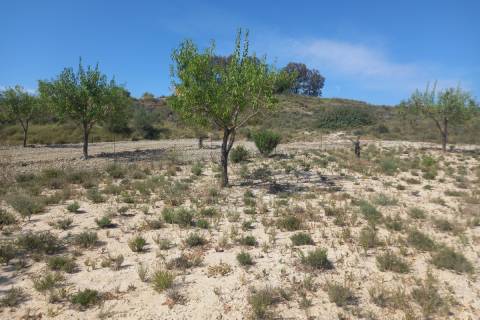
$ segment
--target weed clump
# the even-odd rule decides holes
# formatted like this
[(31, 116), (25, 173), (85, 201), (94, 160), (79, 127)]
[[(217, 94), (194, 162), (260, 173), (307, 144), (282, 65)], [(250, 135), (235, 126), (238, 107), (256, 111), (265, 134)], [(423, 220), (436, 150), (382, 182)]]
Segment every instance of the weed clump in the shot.
[(158, 270), (153, 274), (152, 278), (152, 282), (154, 289), (158, 292), (163, 292), (163, 291), (172, 287), (174, 282), (175, 276), (174, 274), (168, 271), (164, 270)]
[(270, 155), (277, 146), (279, 143), (281, 139), (280, 135), (274, 132), (267, 130), (262, 130), (253, 134), (253, 139), (255, 144), (259, 151), (263, 156), (267, 156)]
[(447, 269), (455, 271), (459, 273), (471, 273), (474, 269), (473, 265), (461, 252), (457, 252), (453, 249), (448, 247), (443, 247), (434, 254), (432, 258), (432, 263), (438, 268), (443, 269)]
[(291, 236), (290, 238), (294, 246), (308, 245), (312, 245), (315, 243), (314, 242), (310, 235), (306, 233), (302, 232), (300, 232)]
[(333, 268), (333, 264), (332, 263), (328, 258), (327, 254), (327, 250), (319, 248), (312, 251), (311, 251), (306, 255), (301, 254), (301, 262), (305, 265), (314, 269), (320, 269), (324, 270)]
[(384, 272), (387, 271), (391, 271), (397, 273), (407, 273), (410, 271), (410, 267), (407, 262), (390, 251), (388, 251), (383, 254), (376, 257), (377, 265), (380, 271)]

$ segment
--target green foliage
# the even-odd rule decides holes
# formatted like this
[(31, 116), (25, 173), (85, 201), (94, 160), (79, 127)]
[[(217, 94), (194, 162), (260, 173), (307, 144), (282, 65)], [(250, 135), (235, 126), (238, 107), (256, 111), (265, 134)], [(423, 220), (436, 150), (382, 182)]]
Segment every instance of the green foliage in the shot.
[(56, 272), (54, 273), (47, 273), (43, 276), (39, 276), (33, 279), (33, 286), (37, 291), (42, 292), (61, 286), (63, 282), (65, 279), (60, 273)]
[(145, 247), (147, 243), (145, 238), (140, 235), (138, 235), (129, 240), (128, 245), (130, 249), (134, 252), (143, 252)]
[(15, 216), (11, 213), (1, 208), (0, 209), (0, 226), (5, 226), (14, 224), (17, 222)]
[(14, 259), (16, 257), (17, 253), (17, 249), (12, 242), (3, 242), (1, 243), (0, 244), (0, 263), (8, 264), (10, 260)]
[(293, 215), (287, 215), (277, 220), (277, 226), (282, 229), (289, 231), (294, 231), (298, 230), (302, 228), (302, 223), (301, 219)]
[(113, 226), (113, 225), (112, 221), (108, 215), (106, 215), (99, 219), (95, 219), (96, 224), (101, 228), (109, 228)]
[(473, 265), (461, 252), (457, 252), (453, 249), (448, 247), (443, 247), (435, 253), (432, 258), (432, 263), (437, 267), (441, 269), (449, 269), (455, 271), (459, 273), (470, 273), (474, 271)]
[(376, 207), (371, 204), (368, 201), (362, 200), (359, 203), (359, 207), (361, 212), (364, 216), (367, 221), (372, 224), (376, 224), (381, 221), (383, 217), (380, 211), (378, 211)]
[(152, 282), (154, 289), (158, 292), (163, 292), (163, 291), (172, 287), (174, 282), (175, 276), (174, 274), (168, 271), (164, 270), (158, 270), (153, 274), (152, 278)]
[(435, 250), (437, 246), (433, 239), (432, 239), (427, 235), (416, 229), (413, 229), (409, 231), (407, 238), (407, 242), (411, 245), (418, 250), (425, 251), (431, 251)]
[(253, 260), (251, 256), (248, 252), (242, 251), (238, 254), (237, 255), (237, 261), (241, 264), (239, 265), (246, 266), (253, 265)]
[(371, 226), (367, 226), (363, 228), (362, 229), (360, 233), (359, 240), (360, 246), (362, 246), (365, 251), (369, 249), (377, 247), (380, 243), (379, 238), (378, 240), (377, 232), (375, 228)]
[(270, 155), (280, 142), (281, 138), (279, 134), (268, 130), (262, 130), (255, 133), (254, 133), (252, 137), (255, 143), (255, 144), (259, 151), (263, 156), (267, 156)]
[(181, 226), (182, 227), (187, 227), (193, 225), (193, 219), (194, 215), (193, 211), (190, 210), (186, 208), (179, 208), (175, 209), (171, 208), (164, 208), (162, 212), (163, 219), (168, 223), (173, 224), (177, 224)]
[(398, 273), (407, 273), (410, 271), (410, 267), (407, 262), (390, 251), (388, 251), (383, 254), (376, 256), (377, 265), (380, 271), (390, 271)]
[(63, 271), (69, 273), (73, 273), (75, 270), (76, 266), (75, 261), (71, 257), (65, 256), (52, 256), (54, 257), (50, 257), (47, 261), (47, 264), (50, 270), (57, 271)]
[(87, 198), (93, 202), (94, 203), (100, 203), (105, 202), (105, 199), (101, 192), (97, 189), (99, 188), (92, 188), (87, 190)]
[(101, 297), (100, 293), (96, 290), (90, 289), (85, 289), (81, 291), (79, 291), (71, 296), (70, 300), (71, 300), (72, 304), (77, 305), (78, 305), (82, 308), (87, 308), (92, 306), (100, 302), (101, 298)]
[(376, 120), (372, 112), (365, 108), (357, 107), (348, 107), (344, 106), (325, 110), (321, 115), (318, 120), (317, 127), (324, 129), (349, 129), (361, 127), (375, 124)]
[(432, 315), (437, 314), (442, 314), (446, 315), (449, 313), (448, 300), (442, 297), (439, 292), (440, 291), (437, 285), (437, 280), (429, 273), (426, 279), (413, 289), (411, 295), (413, 300), (421, 307), (423, 315), (427, 319), (431, 318)]
[(333, 264), (331, 262), (328, 258), (326, 249), (318, 248), (314, 250), (309, 252), (306, 256), (302, 254), (301, 256), (301, 260), (303, 264), (310, 267), (314, 269), (331, 269), (333, 268)]
[(96, 245), (98, 240), (98, 236), (96, 232), (92, 231), (84, 231), (79, 234), (76, 235), (73, 240), (75, 244), (81, 247), (86, 248), (91, 248)]
[(75, 213), (77, 213), (80, 208), (80, 204), (79, 206), (78, 202), (75, 201), (73, 202), (67, 206), (67, 210), (70, 212)]
[(310, 235), (304, 232), (300, 232), (291, 236), (290, 238), (294, 246), (308, 245), (312, 245), (314, 244), (313, 240)]
[(351, 289), (348, 287), (338, 283), (328, 282), (326, 285), (326, 290), (330, 301), (336, 304), (337, 306), (341, 307), (355, 302), (355, 297)]
[(186, 238), (185, 243), (190, 247), (202, 246), (203, 245), (207, 242), (205, 238), (200, 235), (196, 233), (192, 233)]
[(249, 152), (244, 146), (240, 145), (238, 146), (237, 146), (231, 150), (230, 159), (233, 163), (239, 163), (247, 161), (250, 155)]
[(268, 309), (272, 305), (279, 301), (278, 296), (279, 296), (275, 289), (269, 288), (271, 287), (267, 287), (261, 290), (257, 290), (251, 293), (251, 294), (248, 298), (249, 303), (252, 308), (252, 312), (254, 317), (253, 319), (270, 319)]
[(12, 307), (17, 306), (20, 302), (24, 300), (26, 296), (22, 288), (11, 287), (13, 288), (8, 289), (0, 299), (0, 307)]
[(49, 81), (39, 81), (39, 91), (42, 98), (45, 102), (53, 108), (60, 117), (66, 116), (81, 125), (84, 133), (84, 157), (88, 158), (88, 137), (91, 129), (96, 122), (108, 119), (109, 115), (114, 114), (120, 108), (126, 107), (129, 102), (129, 93), (123, 88), (117, 85), (114, 80), (108, 81), (106, 76), (100, 72), (98, 65), (94, 67), (88, 66), (85, 70), (80, 59), (78, 69), (75, 73), (72, 68), (65, 68), (56, 79)]
[(255, 237), (251, 235), (250, 235), (239, 238), (239, 242), (240, 244), (246, 246), (256, 246), (258, 243)]
[(8, 203), (24, 218), (30, 218), (34, 214), (42, 212), (45, 206), (45, 202), (42, 198), (34, 196), (24, 193), (15, 193), (17, 194), (10, 195), (7, 199)]
[(31, 253), (46, 254), (53, 254), (58, 252), (61, 248), (61, 244), (58, 238), (54, 235), (47, 231), (47, 232), (28, 233), (18, 236), (16, 242), (19, 247)]

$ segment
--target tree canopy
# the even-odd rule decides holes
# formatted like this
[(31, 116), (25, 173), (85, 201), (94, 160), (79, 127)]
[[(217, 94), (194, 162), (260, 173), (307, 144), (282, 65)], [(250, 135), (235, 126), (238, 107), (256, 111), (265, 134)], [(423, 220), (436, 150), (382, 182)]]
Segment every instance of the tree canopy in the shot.
[(295, 79), (294, 82), (289, 91), (292, 93), (297, 94), (311, 96), (321, 96), (324, 85), (325, 79), (318, 70), (314, 69), (309, 69), (304, 63), (290, 62), (282, 69), (289, 74), (294, 75)]

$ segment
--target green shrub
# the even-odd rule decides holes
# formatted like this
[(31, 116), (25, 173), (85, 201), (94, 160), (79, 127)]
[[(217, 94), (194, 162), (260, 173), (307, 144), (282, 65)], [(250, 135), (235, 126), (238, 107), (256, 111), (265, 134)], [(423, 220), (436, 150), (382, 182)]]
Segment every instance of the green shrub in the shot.
[(54, 273), (46, 273), (45, 275), (34, 278), (33, 279), (33, 286), (37, 291), (42, 292), (49, 290), (51, 290), (62, 285), (65, 279), (60, 273), (56, 272)]
[(378, 211), (376, 207), (371, 204), (368, 201), (362, 200), (359, 203), (360, 210), (361, 212), (364, 216), (367, 221), (372, 224), (375, 224), (381, 221), (382, 217), (382, 213)]
[(248, 252), (242, 251), (238, 254), (237, 255), (237, 261), (243, 266), (253, 265), (253, 260), (251, 256)]
[(105, 169), (109, 176), (115, 179), (120, 179), (125, 177), (127, 170), (127, 169), (125, 166), (115, 163), (112, 164), (107, 166)]
[(18, 246), (23, 249), (30, 253), (47, 254), (53, 254), (58, 252), (61, 248), (61, 244), (56, 236), (47, 231), (48, 232), (44, 232), (32, 233), (30, 232), (19, 236), (16, 241)]
[(85, 289), (81, 291), (79, 291), (71, 296), (70, 300), (71, 300), (72, 304), (77, 305), (78, 305), (82, 308), (87, 308), (92, 306), (100, 302), (101, 298), (101, 297), (100, 293), (96, 290), (89, 289)]
[(196, 221), (196, 226), (203, 229), (208, 229), (209, 227), (209, 222), (207, 220), (203, 219), (200, 219)]
[(199, 213), (201, 215), (199, 216), (208, 217), (214, 217), (218, 215), (218, 211), (214, 208), (202, 208)]
[(333, 268), (333, 265), (327, 256), (327, 250), (325, 249), (319, 248), (309, 252), (306, 256), (302, 254), (301, 255), (301, 259), (302, 263), (314, 269), (329, 269)]
[(371, 111), (357, 106), (336, 106), (335, 108), (327, 109), (322, 112), (318, 120), (317, 124), (318, 128), (325, 129), (330, 129), (334, 130), (339, 129), (348, 129), (371, 125), (377, 121)]
[(113, 226), (113, 224), (109, 216), (107, 215), (106, 215), (99, 219), (95, 219), (96, 224), (101, 228), (109, 228)]
[(413, 207), (408, 210), (408, 214), (411, 218), (416, 219), (424, 219), (426, 218), (426, 214), (424, 210), (420, 208), (414, 207)]
[(397, 159), (393, 158), (384, 158), (382, 159), (381, 159), (379, 164), (382, 172), (387, 175), (394, 175), (397, 171), (399, 166), (398, 161)]
[(84, 231), (79, 234), (77, 234), (74, 238), (74, 242), (75, 244), (84, 248), (91, 248), (97, 244), (98, 237), (96, 232), (90, 231)]
[(309, 234), (303, 232), (299, 232), (291, 236), (290, 238), (294, 246), (308, 245), (312, 245), (314, 244), (313, 240)]
[(23, 193), (18, 193), (14, 195), (10, 195), (7, 199), (7, 202), (24, 218), (30, 218), (31, 215), (39, 213), (43, 211), (45, 206), (45, 203), (43, 199), (39, 197), (37, 197)]
[(191, 247), (201, 246), (205, 244), (207, 242), (205, 238), (200, 235), (196, 233), (191, 233), (186, 239), (185, 241), (188, 246)]
[(270, 155), (277, 146), (279, 143), (281, 139), (280, 135), (271, 131), (267, 130), (262, 130), (253, 134), (253, 139), (255, 144), (259, 151), (262, 155), (266, 156)]
[(436, 243), (428, 236), (420, 231), (416, 229), (413, 229), (409, 231), (407, 238), (407, 242), (411, 245), (418, 250), (425, 251), (432, 251), (436, 249)]
[(79, 206), (78, 202), (74, 201), (74, 202), (68, 205), (67, 208), (68, 211), (73, 213), (77, 213), (80, 208), (80, 204)]
[(380, 243), (380, 242), (377, 236), (377, 232), (376, 229), (370, 226), (365, 226), (367, 227), (362, 228), (361, 233), (360, 231), (359, 242), (361, 247), (366, 251), (369, 249), (377, 247)]
[(425, 319), (431, 319), (433, 314), (442, 314), (447, 315), (449, 312), (449, 304), (447, 299), (445, 299), (440, 295), (438, 286), (436, 284), (436, 279), (429, 273), (426, 280), (422, 281), (417, 287), (413, 289), (411, 294), (412, 298), (421, 308)]
[(99, 188), (92, 188), (87, 190), (87, 198), (93, 202), (94, 203), (100, 203), (105, 202), (105, 199), (101, 192), (97, 189)]
[(145, 239), (140, 235), (138, 235), (129, 240), (128, 245), (130, 249), (134, 252), (143, 252), (145, 247), (147, 243)]
[(457, 252), (453, 249), (448, 247), (443, 247), (437, 252), (433, 255), (432, 259), (432, 263), (437, 267), (441, 269), (446, 269), (453, 270), (459, 273), (470, 273), (474, 271), (473, 265), (461, 252)]
[(277, 226), (282, 229), (289, 231), (295, 231), (301, 229), (302, 225), (302, 221), (297, 217), (292, 215), (288, 215), (283, 217), (278, 220), (277, 221)]
[(278, 302), (278, 293), (273, 288), (267, 287), (264, 289), (252, 292), (248, 298), (248, 302), (252, 308), (253, 318), (256, 319), (269, 319), (271, 318), (268, 312), (268, 307)]
[(174, 208), (164, 208), (162, 212), (163, 219), (168, 223), (173, 224), (177, 224), (183, 227), (191, 226), (193, 223), (194, 212), (190, 210), (185, 208), (172, 209)]
[(248, 160), (249, 156), (249, 152), (244, 146), (240, 145), (237, 146), (231, 150), (230, 156), (230, 160), (234, 163), (240, 163)]
[(11, 213), (5, 210), (0, 208), (0, 226), (5, 226), (14, 224), (17, 222), (15, 217), (14, 214)]
[(398, 273), (407, 273), (411, 270), (407, 262), (390, 251), (388, 251), (376, 257), (377, 265), (380, 271), (384, 272), (385, 271), (390, 271)]
[(16, 306), (26, 298), (26, 296), (23, 290), (24, 289), (12, 287), (8, 289), (0, 299), (0, 307), (12, 307)]
[(203, 168), (202, 164), (199, 162), (198, 162), (194, 164), (191, 169), (192, 174), (196, 176), (200, 176), (202, 174)]
[(17, 253), (17, 249), (12, 242), (3, 242), (1, 243), (0, 244), (0, 263), (8, 264), (10, 260), (14, 259), (16, 257)]
[(251, 235), (247, 235), (249, 236), (245, 236), (239, 239), (239, 243), (242, 245), (247, 246), (256, 246), (258, 243), (255, 237)]
[(152, 283), (154, 288), (157, 292), (161, 292), (172, 287), (174, 282), (175, 276), (174, 274), (168, 271), (164, 270), (157, 270), (153, 275), (152, 279)]
[(330, 301), (334, 303), (338, 306), (341, 307), (349, 304), (353, 304), (356, 300), (352, 290), (348, 287), (338, 283), (327, 282), (326, 286), (326, 290)]
[(377, 205), (382, 206), (393, 206), (398, 204), (398, 199), (389, 196), (383, 193), (379, 193), (381, 194), (376, 195), (373, 202)]
[(54, 224), (58, 229), (67, 230), (70, 228), (73, 222), (73, 219), (71, 218), (62, 218), (64, 219), (59, 219), (54, 222)]
[(47, 264), (50, 270), (57, 271), (61, 271), (69, 273), (73, 273), (75, 271), (76, 265), (74, 259), (71, 258), (67, 256), (53, 256), (55, 257), (51, 257), (47, 260)]

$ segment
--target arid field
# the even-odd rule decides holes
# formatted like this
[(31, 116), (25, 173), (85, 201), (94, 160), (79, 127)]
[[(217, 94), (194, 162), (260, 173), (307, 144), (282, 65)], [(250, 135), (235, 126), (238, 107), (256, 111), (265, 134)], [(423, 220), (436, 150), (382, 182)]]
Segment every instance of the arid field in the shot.
[(80, 160), (80, 149), (38, 147), (25, 150), (6, 148), (2, 150), (2, 172), (0, 224), (1, 234), (0, 319), (246, 319), (478, 319), (480, 315), (480, 284), (478, 277), (480, 230), (480, 160), (474, 146), (460, 146), (445, 154), (434, 144), (364, 141), (361, 160), (355, 158), (349, 141), (338, 134), (325, 137), (324, 143), (309, 142), (281, 144), (272, 157), (258, 155), (250, 143), (242, 142), (250, 150), (249, 159), (230, 165), (232, 187), (218, 188), (217, 142), (206, 142), (204, 149), (198, 150), (194, 140), (117, 143), (114, 157), (110, 144), (91, 145), (93, 158), (87, 161)]

